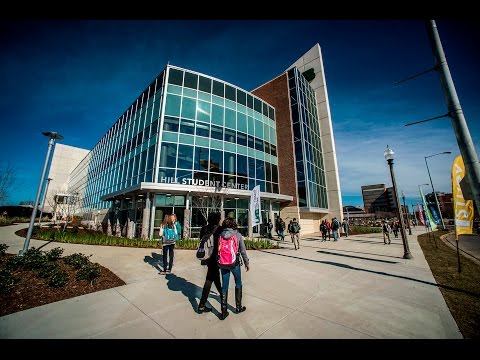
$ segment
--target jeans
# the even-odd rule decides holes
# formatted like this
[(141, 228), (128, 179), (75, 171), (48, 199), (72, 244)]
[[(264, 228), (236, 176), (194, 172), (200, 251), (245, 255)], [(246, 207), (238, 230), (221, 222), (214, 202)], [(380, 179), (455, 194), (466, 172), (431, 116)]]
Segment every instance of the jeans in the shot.
[(222, 294), (225, 294), (228, 290), (229, 287), (230, 273), (232, 273), (234, 277), (235, 283), (235, 288), (240, 288), (242, 287), (241, 274), (241, 268), (240, 264), (236, 264), (232, 269), (224, 269), (222, 268), (220, 269), (222, 277)]
[[(174, 253), (174, 248), (175, 244), (172, 244), (168, 245), (164, 245), (163, 248), (163, 269), (164, 271), (171, 270), (173, 265)], [(167, 255), (169, 252), (169, 257), (168, 268), (167, 265)]]
[(338, 237), (338, 229), (336, 230), (332, 230), (333, 237), (333, 241), (337, 241)]
[(300, 248), (299, 245), (299, 233), (292, 233), (292, 241), (294, 244), (295, 248)]

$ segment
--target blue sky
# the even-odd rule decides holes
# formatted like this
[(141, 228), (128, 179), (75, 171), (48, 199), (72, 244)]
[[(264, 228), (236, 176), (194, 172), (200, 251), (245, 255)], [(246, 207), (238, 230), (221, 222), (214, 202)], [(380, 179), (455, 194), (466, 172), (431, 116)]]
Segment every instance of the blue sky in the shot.
[[(395, 86), (395, 82), (433, 67), (434, 61), (423, 20), (125, 20), (65, 20), (39, 21), (0, 21), (1, 54), (0, 59), (0, 110), (3, 137), (0, 148), (3, 155), (0, 164), (12, 163), (17, 170), (18, 183), (10, 199), (11, 204), (35, 199), (49, 140), (42, 135), (42, 131), (56, 131), (64, 136), (63, 144), (91, 149), (143, 90), (166, 66), (167, 62), (225, 80), (246, 90), (251, 90), (280, 74), (318, 42), (322, 51), (335, 140), (340, 182), (345, 205), (361, 205), (361, 185), (381, 183), (391, 186), (390, 172), (382, 153), (388, 144), (395, 152), (395, 173), (398, 188), (409, 198), (418, 197), (418, 184), (429, 183), (424, 157), (444, 151), (451, 151), (452, 155), (440, 155), (427, 159), (436, 191), (451, 192), (451, 166), (459, 149), (450, 119), (446, 118), (408, 127), (404, 124), (445, 114), (447, 110), (438, 74), (433, 72)], [(474, 21), (437, 20), (437, 26), (448, 63), (477, 153), (480, 146), (480, 97), (478, 56), (479, 30)]]

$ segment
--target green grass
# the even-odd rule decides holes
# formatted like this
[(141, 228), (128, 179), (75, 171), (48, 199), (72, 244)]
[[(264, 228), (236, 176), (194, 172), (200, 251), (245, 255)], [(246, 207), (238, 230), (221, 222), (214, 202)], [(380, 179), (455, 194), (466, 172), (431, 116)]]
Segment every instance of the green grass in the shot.
[[(145, 240), (137, 238), (130, 239), (123, 237), (110, 236), (99, 232), (89, 231), (80, 231), (74, 228), (64, 232), (60, 229), (50, 228), (41, 228), (35, 227), (32, 233), (32, 238), (36, 239), (61, 243), (66, 243), (94, 245), (130, 247), (149, 248), (162, 248), (162, 242), (158, 240)], [(267, 249), (279, 248), (277, 242), (263, 238), (245, 238), (246, 250)], [(186, 238), (177, 241), (175, 245), (175, 249), (196, 250), (199, 243), (199, 239), (190, 239)], [(25, 237), (27, 229), (23, 229), (16, 232), (17, 235)]]
[(425, 234), (418, 236), (418, 242), (420, 245), (434, 277), (451, 312), (464, 338), (469, 339), (480, 339), (480, 265), (460, 254), (460, 273), (457, 251), (444, 243), (439, 236), (449, 233), (444, 231), (438, 231), (433, 233), (435, 236), (435, 242), (431, 235)]

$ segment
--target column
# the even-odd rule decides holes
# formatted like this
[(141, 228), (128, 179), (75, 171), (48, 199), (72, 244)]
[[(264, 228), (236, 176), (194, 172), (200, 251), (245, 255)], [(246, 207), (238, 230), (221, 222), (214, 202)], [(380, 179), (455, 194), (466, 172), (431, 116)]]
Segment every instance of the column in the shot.
[(149, 239), (150, 218), (151, 203), (151, 199), (150, 192), (148, 192), (145, 201), (145, 206), (143, 210), (142, 227), (141, 237), (145, 240)]
[(186, 206), (184, 212), (184, 216), (183, 225), (182, 230), (183, 228), (183, 238), (186, 239), (191, 237), (190, 227), (191, 221), (191, 217), (190, 200), (191, 196), (189, 192), (187, 195), (186, 193)]
[[(148, 235), (149, 233), (149, 239), (153, 239), (154, 235), (155, 214), (156, 213), (155, 209), (156, 209), (155, 201), (156, 193), (151, 193), (151, 202), (150, 219), (149, 230)], [(148, 193), (147, 196), (148, 198)]]
[(127, 229), (127, 238), (131, 239), (132, 238), (134, 237), (135, 233), (135, 212), (137, 204), (136, 203), (136, 196), (132, 194), (132, 204), (130, 209), (128, 209), (127, 215), (128, 213), (127, 224), (128, 224)]

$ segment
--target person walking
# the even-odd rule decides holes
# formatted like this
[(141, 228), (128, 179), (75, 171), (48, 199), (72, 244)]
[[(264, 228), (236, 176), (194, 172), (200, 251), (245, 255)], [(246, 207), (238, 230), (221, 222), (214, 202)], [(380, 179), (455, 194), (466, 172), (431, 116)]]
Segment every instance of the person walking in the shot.
[(348, 238), (349, 230), (349, 226), (350, 228), (348, 220), (344, 219), (342, 223), (343, 230), (346, 238), (347, 236)]
[(388, 244), (392, 243), (391, 242), (390, 239), (390, 235), (391, 229), (388, 223), (389, 222), (383, 221), (382, 229), (383, 235), (384, 244), (387, 244), (387, 241), (386, 241), (388, 238)]
[(201, 228), (200, 235), (200, 239), (207, 235), (213, 234), (214, 245), (212, 255), (205, 261), (207, 266), (207, 273), (197, 311), (200, 314), (204, 312), (209, 312), (213, 309), (206, 304), (212, 284), (213, 282), (219, 294), (221, 294), (222, 290), (220, 276), (220, 272), (216, 255), (218, 252), (218, 238), (222, 230), (220, 225), (221, 215), (219, 212), (213, 212), (208, 215), (207, 224)]
[(292, 222), (294, 221), (290, 220), (288, 226), (287, 225), (287, 230), (291, 238), (292, 242), (293, 244), (294, 242), (294, 241), (292, 229)]
[(331, 223), (327, 220), (325, 220), (326, 224), (327, 231), (328, 237), (328, 241), (330, 241), (331, 235)]
[(278, 231), (279, 237), (283, 242), (285, 239), (285, 223), (283, 219), (281, 218), (279, 218), (279, 224)]
[(322, 242), (326, 241), (327, 237), (327, 229), (326, 220), (322, 220), (320, 226), (320, 230), (322, 234)]
[(295, 250), (298, 250), (300, 248), (299, 243), (299, 233), (301, 229), (301, 228), (296, 218), (293, 218), (293, 220), (291, 224), (291, 228), (292, 240), (294, 244), (295, 248)]
[(267, 223), (267, 235), (269, 239), (272, 239), (272, 236), (273, 224), (270, 218)]
[(231, 272), (233, 274), (235, 282), (235, 295), (236, 313), (240, 313), (246, 310), (246, 307), (242, 305), (242, 291), (241, 268), (241, 259), (243, 259), (247, 273), (250, 269), (249, 259), (247, 255), (243, 236), (237, 231), (237, 224), (233, 218), (226, 218), (222, 224), (222, 231), (219, 238), (219, 257), (220, 259), (224, 241), (235, 236), (235, 239), (230, 240), (238, 242), (238, 253), (235, 258), (235, 262), (231, 266), (225, 267), (223, 265), (219, 265), (222, 278), (221, 309), (220, 319), (223, 320), (229, 315), (228, 310), (228, 292), (230, 276)]
[(160, 272), (160, 275), (164, 275), (171, 272), (173, 266), (174, 256), (174, 251), (175, 243), (178, 239), (178, 233), (175, 227), (174, 221), (174, 217), (171, 215), (167, 217), (167, 222), (164, 227), (163, 234), (162, 243), (163, 267), (163, 271)]
[(392, 225), (392, 231), (393, 233), (395, 238), (398, 238), (398, 234), (400, 226), (398, 222), (399, 221), (394, 221)]
[(338, 231), (340, 227), (340, 225), (336, 217), (333, 217), (331, 225), (331, 228), (333, 237), (333, 241), (338, 241)]

